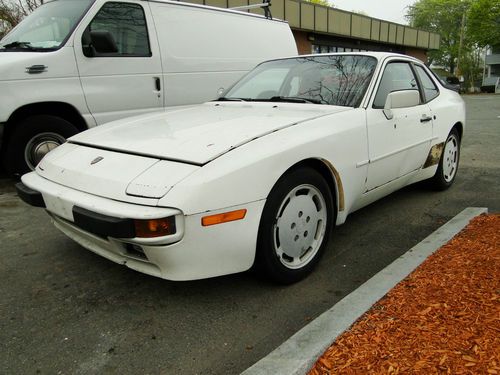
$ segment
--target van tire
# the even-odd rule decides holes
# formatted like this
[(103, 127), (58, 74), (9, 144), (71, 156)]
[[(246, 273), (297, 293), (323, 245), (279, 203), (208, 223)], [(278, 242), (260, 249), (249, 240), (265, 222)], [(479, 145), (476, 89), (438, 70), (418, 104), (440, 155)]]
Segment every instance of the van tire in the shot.
[(78, 133), (78, 129), (73, 124), (62, 118), (50, 115), (37, 115), (28, 117), (16, 124), (8, 140), (4, 160), (4, 165), (7, 172), (12, 175), (22, 175), (34, 169), (45, 153), (65, 142), (68, 137)]

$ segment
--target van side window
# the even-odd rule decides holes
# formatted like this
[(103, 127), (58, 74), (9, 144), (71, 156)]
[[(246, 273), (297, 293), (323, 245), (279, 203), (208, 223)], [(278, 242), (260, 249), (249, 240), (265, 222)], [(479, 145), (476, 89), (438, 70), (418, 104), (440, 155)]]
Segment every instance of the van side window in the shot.
[(387, 97), (390, 92), (404, 90), (418, 90), (418, 85), (412, 70), (407, 62), (394, 62), (387, 65), (385, 69), (376, 94), (373, 105), (374, 108), (383, 108)]
[(424, 69), (424, 68), (418, 65), (415, 65), (416, 71), (419, 77), (423, 87), (423, 90), (425, 94), (426, 101), (428, 102), (430, 101), (439, 95), (439, 91), (438, 89), (432, 80)]
[[(146, 22), (144, 11), (140, 5), (128, 3), (107, 2), (99, 11), (89, 25), (82, 38), (82, 45), (89, 45), (93, 52), (90, 56), (123, 57), (148, 57), (152, 55), (150, 47)], [(103, 34), (104, 38), (106, 53), (100, 53), (99, 49), (99, 45), (103, 45)], [(101, 35), (98, 41), (95, 34)], [(109, 48), (109, 44), (114, 44), (113, 48)], [(84, 53), (87, 57), (90, 54)]]

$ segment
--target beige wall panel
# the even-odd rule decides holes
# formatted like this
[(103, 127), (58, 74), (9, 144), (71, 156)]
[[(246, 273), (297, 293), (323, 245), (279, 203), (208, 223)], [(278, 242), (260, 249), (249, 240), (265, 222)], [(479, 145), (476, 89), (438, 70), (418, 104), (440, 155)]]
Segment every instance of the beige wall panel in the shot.
[(417, 44), (417, 31), (418, 30), (407, 27), (405, 28), (404, 37), (404, 45), (411, 46), (416, 46)]
[[(261, 8), (253, 8), (255, 9), (250, 9), (249, 12), (254, 14), (263, 15), (265, 14), (264, 10)], [(249, 5), (261, 4), (263, 2), (256, 0), (249, 0)]]
[[(328, 9), (324, 7), (320, 6), (316, 6), (315, 9), (315, 30), (318, 31), (324, 32), (328, 32)], [(273, 1), (273, 7), (275, 3), (273, 0)]]
[(433, 34), (435, 35), (434, 42), (433, 46), (431, 48), (435, 49), (439, 49), (440, 47), (440, 35), (438, 34)]
[(204, 5), (204, 0), (187, 0), (188, 3), (203, 5)]
[(435, 34), (431, 33), (430, 35), (429, 44), (429, 48), (436, 48), (434, 47), (435, 45)]
[(405, 30), (404, 26), (399, 26), (398, 24), (397, 29), (397, 34), (396, 43), (400, 45), (403, 45), (404, 43), (404, 36)]
[(227, 7), (227, 1), (225, 0), (205, 0), (205, 5), (216, 7), (225, 8)]
[(271, 13), (273, 17), (274, 18), (282, 20), (284, 19), (284, 0), (274, 0), (272, 1), (272, 5), (270, 8)]
[(381, 22), (380, 25), (380, 41), (385, 42), (389, 41), (388, 40), (389, 24), (385, 22)]
[(300, 10), (299, 3), (295, 1), (291, 0), (285, 0), (285, 18), (289, 23), (290, 26), (299, 28), (300, 26)]
[(350, 15), (351, 14), (331, 9), (328, 9), (328, 16), (329, 17), (328, 24), (328, 28), (329, 26), (328, 32), (337, 34), (342, 35), (350, 36), (350, 22), (351, 20)]
[(361, 37), (365, 39), (370, 39), (371, 35), (371, 19), (367, 17), (361, 17)]
[(303, 2), (301, 4), (301, 26), (299, 26), (303, 29), (314, 30), (314, 5)]
[(396, 34), (397, 28), (395, 24), (389, 24), (389, 33), (388, 42), (392, 43), (396, 43)]
[(374, 40), (378, 41), (380, 37), (380, 21), (376, 20), (372, 20), (371, 29), (371, 39)]
[(229, 9), (230, 8), (243, 6), (247, 6), (248, 4), (248, 0), (228, 0)]
[(419, 30), (418, 32), (418, 36), (417, 45), (418, 47), (427, 48), (428, 48), (429, 40), (429, 32)]
[(362, 17), (358, 15), (354, 14), (353, 13), (351, 19), (352, 24), (351, 31), (353, 37), (362, 37)]

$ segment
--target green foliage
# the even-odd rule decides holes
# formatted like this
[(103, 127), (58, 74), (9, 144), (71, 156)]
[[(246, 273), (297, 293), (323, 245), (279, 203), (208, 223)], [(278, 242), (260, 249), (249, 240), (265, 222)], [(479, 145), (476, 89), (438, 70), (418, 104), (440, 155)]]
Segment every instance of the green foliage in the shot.
[(471, 4), (468, 16), (467, 31), (471, 39), (475, 41), (479, 46), (483, 47), (489, 45), (500, 45), (500, 0), (476, 0)]
[(327, 0), (304, 0), (311, 3), (325, 6), (330, 7), (334, 7), (334, 5)]
[(467, 11), (470, 5), (470, 0), (417, 0), (410, 8), (406, 16), (411, 26), (440, 34), (440, 49), (435, 51), (430, 51), (428, 55), (429, 59), (429, 63), (434, 63), (446, 66), (452, 72), (455, 70), (456, 62), (459, 52), (463, 16)]

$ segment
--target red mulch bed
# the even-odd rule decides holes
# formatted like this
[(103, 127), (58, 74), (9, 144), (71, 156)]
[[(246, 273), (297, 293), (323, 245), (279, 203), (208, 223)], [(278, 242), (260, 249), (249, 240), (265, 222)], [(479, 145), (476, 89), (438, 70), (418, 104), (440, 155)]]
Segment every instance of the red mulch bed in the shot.
[(466, 228), (430, 257), (410, 275), (393, 289), (335, 341), (310, 371), (308, 375), (329, 374), (500, 374), (500, 215), (481, 215), (472, 220)]

